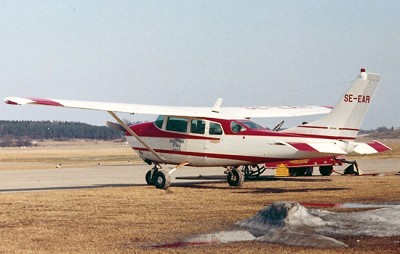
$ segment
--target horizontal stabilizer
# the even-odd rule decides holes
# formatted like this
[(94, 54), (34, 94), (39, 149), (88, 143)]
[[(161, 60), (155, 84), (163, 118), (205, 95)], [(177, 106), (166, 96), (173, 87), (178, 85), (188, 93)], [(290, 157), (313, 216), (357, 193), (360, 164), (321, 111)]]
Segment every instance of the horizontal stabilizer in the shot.
[(357, 142), (340, 141), (326, 142), (311, 143), (293, 142), (287, 142), (279, 141), (277, 144), (289, 146), (297, 150), (302, 152), (315, 153), (322, 153), (334, 155), (339, 154), (345, 155), (353, 152), (360, 154), (371, 154), (378, 153), (386, 151), (391, 150), (389, 147), (377, 141), (367, 143)]
[(347, 154), (347, 152), (337, 145), (336, 142), (318, 143), (307, 143), (289, 142), (288, 144), (294, 148), (300, 151), (305, 152), (314, 152), (330, 154)]
[(372, 142), (368, 143), (363, 143), (355, 142), (356, 144), (354, 150), (355, 153), (362, 154), (371, 154), (378, 153), (386, 151), (391, 150), (391, 148), (377, 141)]

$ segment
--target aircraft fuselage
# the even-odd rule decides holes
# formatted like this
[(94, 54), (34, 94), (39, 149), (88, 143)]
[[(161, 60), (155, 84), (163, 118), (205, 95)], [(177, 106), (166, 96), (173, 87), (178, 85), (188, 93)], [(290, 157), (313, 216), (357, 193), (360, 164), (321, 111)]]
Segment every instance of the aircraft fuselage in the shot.
[[(329, 155), (329, 153), (323, 154), (320, 152), (300, 151), (289, 145), (284, 145), (289, 143), (291, 144), (311, 142), (341, 142), (332, 137), (324, 137), (281, 132), (268, 130), (248, 120), (227, 120), (223, 119), (174, 117), (166, 116), (161, 116), (154, 122), (143, 123), (131, 126), (129, 127), (148, 144), (152, 148), (166, 160), (160, 161), (133, 137), (127, 133), (127, 139), (133, 149), (145, 160), (149, 162), (153, 162), (173, 164), (178, 164), (184, 162), (189, 162), (189, 166), (226, 166), (262, 164), (262, 163), (292, 159), (314, 158)], [(346, 144), (343, 142), (343, 149), (346, 149)]]

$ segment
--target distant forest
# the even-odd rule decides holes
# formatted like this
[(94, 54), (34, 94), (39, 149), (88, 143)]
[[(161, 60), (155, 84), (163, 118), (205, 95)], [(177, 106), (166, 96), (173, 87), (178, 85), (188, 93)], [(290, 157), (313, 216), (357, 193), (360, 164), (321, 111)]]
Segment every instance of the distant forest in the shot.
[(47, 121), (0, 121), (0, 146), (31, 146), (31, 140), (42, 140), (47, 139), (58, 140), (81, 139), (108, 140), (119, 139), (123, 136), (121, 132), (104, 126), (98, 126), (90, 125), (85, 123), (73, 122)]

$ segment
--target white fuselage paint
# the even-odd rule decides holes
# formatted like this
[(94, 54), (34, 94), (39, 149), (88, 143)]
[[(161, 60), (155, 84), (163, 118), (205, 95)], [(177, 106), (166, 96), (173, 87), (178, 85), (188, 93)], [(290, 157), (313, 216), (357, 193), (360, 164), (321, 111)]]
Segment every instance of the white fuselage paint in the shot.
[[(338, 154), (315, 152), (303, 152), (284, 144), (285, 142), (314, 143), (332, 143), (344, 150), (346, 154), (354, 148), (341, 141), (328, 139), (289, 137), (280, 136), (276, 137), (256, 135), (223, 135), (219, 136), (219, 140), (198, 139), (166, 137), (141, 137), (145, 142), (162, 156), (166, 160), (165, 163), (178, 164), (185, 161), (189, 162), (189, 166), (220, 166), (249, 165), (260, 164), (275, 160), (315, 158)], [(154, 155), (145, 149), (135, 138), (128, 136), (127, 139), (133, 149), (138, 152), (141, 157), (153, 161), (157, 161)]]

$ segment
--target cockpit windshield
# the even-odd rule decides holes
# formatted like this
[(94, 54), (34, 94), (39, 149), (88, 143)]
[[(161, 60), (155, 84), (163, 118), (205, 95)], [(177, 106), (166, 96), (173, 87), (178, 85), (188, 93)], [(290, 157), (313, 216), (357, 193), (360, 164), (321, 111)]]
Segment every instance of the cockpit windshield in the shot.
[(154, 123), (157, 127), (161, 129), (163, 124), (164, 117), (165, 116), (161, 115), (154, 121)]
[(265, 129), (265, 128), (258, 124), (254, 122), (247, 120), (239, 120), (238, 122), (242, 124), (248, 128), (250, 129), (257, 130), (261, 129)]

